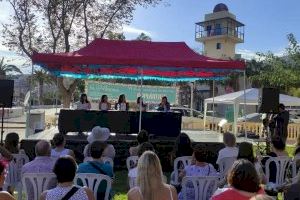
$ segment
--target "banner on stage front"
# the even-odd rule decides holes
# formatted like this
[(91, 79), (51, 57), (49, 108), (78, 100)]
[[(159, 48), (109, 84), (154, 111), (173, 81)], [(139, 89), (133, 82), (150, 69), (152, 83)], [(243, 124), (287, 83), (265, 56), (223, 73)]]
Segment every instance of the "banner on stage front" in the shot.
[[(102, 95), (106, 94), (110, 100), (114, 100), (117, 101), (120, 94), (125, 94), (126, 96), (126, 100), (130, 102), (136, 102), (137, 97), (140, 96), (140, 86), (135, 85), (123, 84), (118, 84), (99, 82), (91, 81), (87, 81), (87, 94), (90, 99), (94, 100), (98, 100), (100, 99)], [(172, 104), (176, 104), (177, 102), (177, 88), (175, 87), (169, 87), (153, 86), (143, 85), (143, 94), (144, 102), (151, 103), (158, 103), (161, 101), (161, 97), (166, 96), (168, 97), (168, 101)]]

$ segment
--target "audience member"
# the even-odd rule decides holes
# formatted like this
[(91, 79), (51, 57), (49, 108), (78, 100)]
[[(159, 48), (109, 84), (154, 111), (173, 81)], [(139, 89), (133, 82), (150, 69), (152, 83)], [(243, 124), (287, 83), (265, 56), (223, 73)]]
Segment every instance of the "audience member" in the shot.
[(145, 130), (141, 130), (138, 134), (137, 139), (138, 145), (134, 147), (130, 147), (129, 152), (131, 157), (132, 156), (137, 156), (138, 154), (138, 150), (141, 144), (145, 142), (148, 142), (149, 140), (148, 132)]
[[(6, 167), (5, 163), (0, 161), (0, 188), (2, 188), (3, 187), (6, 175), (6, 171), (5, 167)], [(12, 195), (5, 191), (0, 191), (0, 199), (3, 200), (15, 200), (15, 199)]]
[(127, 194), (128, 200), (152, 200), (156, 199), (173, 200), (178, 200), (176, 191), (174, 187), (163, 182), (163, 178), (161, 165), (159, 159), (155, 153), (151, 151), (145, 151), (139, 159), (138, 166), (137, 186), (131, 189)]
[[(267, 154), (268, 156), (273, 157), (284, 156), (288, 156), (288, 154), (285, 150), (285, 144), (283, 140), (281, 138), (277, 137), (273, 137), (271, 141), (271, 152)], [(271, 182), (276, 183), (276, 178), (277, 168), (275, 163), (271, 162), (269, 166), (270, 172), (269, 178), (268, 182)], [(265, 164), (268, 159), (268, 157), (265, 157), (262, 161), (263, 166), (265, 166)]]
[(54, 135), (53, 140), (52, 139), (55, 148), (51, 150), (51, 157), (53, 157), (57, 158), (62, 157), (68, 155), (73, 156), (71, 157), (75, 158), (75, 154), (74, 154), (73, 150), (65, 148), (66, 142), (65, 136), (63, 134), (59, 133), (58, 133)]
[(254, 166), (256, 170), (258, 177), (259, 175), (260, 183), (266, 183), (266, 178), (261, 165), (260, 164), (254, 156), (253, 145), (250, 143), (247, 142), (243, 142), (239, 144), (239, 149), (237, 159), (245, 159), (251, 162)]
[(74, 183), (73, 183), (77, 168), (77, 165), (73, 157), (69, 156), (64, 156), (66, 157), (62, 157), (58, 158), (55, 164), (53, 171), (56, 175), (58, 183), (56, 187), (52, 189), (43, 192), (40, 198), (40, 200), (62, 200), (60, 199), (76, 200), (80, 199), (81, 200), (93, 200), (95, 199), (92, 191), (89, 189), (85, 187), (79, 187), (74, 185)]
[[(108, 139), (110, 135), (110, 130), (107, 128), (102, 128), (99, 126), (97, 126), (93, 128), (91, 133), (87, 138), (87, 140), (89, 144), (85, 146), (84, 153), (84, 157), (91, 157), (90, 148), (90, 144), (96, 141), (106, 142)], [(102, 156), (105, 157), (109, 157), (112, 159), (114, 159), (115, 155), (115, 149), (112, 144), (107, 144), (107, 146)]]
[(86, 94), (81, 94), (80, 100), (78, 104), (77, 105), (77, 109), (80, 110), (90, 110), (91, 108), (91, 104), (89, 100), (88, 99)]
[(9, 133), (6, 136), (4, 144), (5, 149), (9, 151), (12, 154), (18, 154), (20, 150), (19, 147), (19, 135), (17, 133), (13, 132)]
[(257, 195), (251, 198), (250, 200), (273, 200), (273, 198), (267, 195), (261, 194), (259, 195)]
[[(142, 157), (140, 156), (146, 151), (153, 151), (154, 153), (154, 148), (152, 144), (148, 142), (143, 142), (145, 143), (142, 143), (139, 147), (137, 155), (138, 157)], [(136, 178), (137, 176), (137, 166), (129, 170), (128, 177), (131, 178)]]
[[(207, 163), (207, 152), (204, 147), (200, 145), (196, 145), (194, 149), (193, 155), (192, 155), (195, 161), (195, 163), (185, 167), (183, 171), (179, 173), (179, 180), (182, 180), (183, 177), (188, 176), (218, 176), (217, 172), (212, 164)], [(194, 189), (191, 185), (191, 187), (187, 187), (187, 199), (190, 200), (195, 199), (195, 196)], [(179, 195), (179, 199), (183, 199), (183, 197), (181, 193)], [(213, 191), (209, 192), (212, 194)]]
[(244, 159), (240, 159), (236, 161), (235, 161), (228, 175), (228, 176), (227, 180), (230, 187), (223, 190), (221, 193), (217, 194), (218, 190), (212, 198), (212, 200), (248, 200), (252, 197), (258, 194), (263, 194), (264, 192), (260, 185), (259, 177), (258, 176), (256, 170), (254, 166), (249, 160)]
[[(55, 162), (55, 159), (50, 157), (51, 153), (51, 146), (49, 142), (45, 140), (41, 140), (36, 144), (35, 148), (35, 152), (36, 156), (33, 161), (30, 162), (25, 164), (22, 168), (22, 174), (27, 173), (52, 173)], [(33, 200), (33, 186), (30, 186), (27, 195), (28, 193), (28, 198), (29, 200)], [(51, 188), (55, 187), (56, 183), (56, 181), (52, 181), (49, 186), (49, 188)], [(26, 184), (30, 184), (29, 182)], [(67, 171), (69, 170), (64, 170)]]
[(107, 95), (102, 95), (101, 99), (99, 103), (99, 110), (104, 111), (110, 110), (111, 109), (111, 105), (108, 101), (108, 99)]
[(231, 133), (227, 132), (223, 134), (223, 141), (225, 145), (225, 148), (221, 149), (218, 154), (218, 157), (216, 163), (217, 164), (219, 165), (221, 160), (224, 158), (229, 157), (237, 157), (238, 153), (238, 148), (236, 146), (236, 139), (234, 135)]
[[(88, 161), (80, 164), (78, 168), (77, 173), (90, 173), (103, 174), (108, 176), (112, 178), (114, 177), (113, 172), (112, 166), (109, 164), (102, 162), (101, 158), (107, 146), (108, 145), (103, 142), (99, 141), (95, 141), (90, 144), (90, 150), (91, 156), (93, 160), (92, 161)], [(98, 189), (97, 195), (97, 199), (99, 200), (104, 199), (106, 187), (107, 187), (105, 182), (101, 182)], [(79, 184), (81, 184), (80, 181)]]
[(186, 156), (191, 156), (193, 154), (193, 150), (190, 138), (189, 137), (187, 134), (182, 132), (182, 133), (179, 134), (175, 141), (175, 143), (171, 157), (173, 158), (171, 158), (172, 166), (174, 161), (174, 160), (179, 157)]
[(5, 139), (4, 148), (10, 153), (3, 153), (6, 157), (10, 157), (5, 159), (12, 159), (9, 164), (8, 171), (8, 173), (14, 173), (13, 170), (16, 170), (17, 172), (17, 176), (9, 176), (12, 178), (7, 178), (5, 181), (5, 186), (8, 188), (6, 188), (9, 193), (12, 194), (14, 193), (14, 189), (16, 185), (21, 179), (21, 166), (17, 163), (15, 159), (13, 159), (13, 154), (18, 154), (20, 153), (25, 154), (24, 150), (20, 150), (19, 147), (19, 136), (17, 133), (13, 132), (7, 134)]

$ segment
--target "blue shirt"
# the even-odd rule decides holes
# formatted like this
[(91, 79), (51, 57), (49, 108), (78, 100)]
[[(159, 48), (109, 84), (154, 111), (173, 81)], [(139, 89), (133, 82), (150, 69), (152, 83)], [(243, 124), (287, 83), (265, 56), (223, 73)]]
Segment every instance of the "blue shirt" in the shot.
[[(110, 164), (101, 162), (99, 161), (89, 161), (87, 162), (86, 162), (79, 164), (78, 168), (77, 173), (90, 173), (103, 174), (108, 176), (112, 178), (114, 177), (113, 170), (112, 166)], [(97, 199), (101, 199), (104, 198), (103, 194), (105, 193), (106, 187), (106, 182), (104, 181), (102, 182), (101, 182), (99, 186), (98, 191)], [(89, 163), (92, 163), (98, 166), (104, 173), (102, 173), (92, 165)], [(82, 183), (78, 182), (79, 185), (82, 185)]]

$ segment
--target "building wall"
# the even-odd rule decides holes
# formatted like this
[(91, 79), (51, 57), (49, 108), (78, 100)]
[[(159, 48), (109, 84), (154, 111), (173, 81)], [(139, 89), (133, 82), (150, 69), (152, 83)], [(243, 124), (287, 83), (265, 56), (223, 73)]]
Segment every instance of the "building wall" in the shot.
[[(230, 58), (234, 59), (235, 55), (235, 43), (229, 39), (227, 38), (221, 37), (219, 38), (218, 38), (207, 40), (204, 43), (204, 54), (207, 56), (214, 58), (219, 58), (226, 59)], [(221, 49), (217, 49), (217, 43), (220, 43), (221, 45)]]

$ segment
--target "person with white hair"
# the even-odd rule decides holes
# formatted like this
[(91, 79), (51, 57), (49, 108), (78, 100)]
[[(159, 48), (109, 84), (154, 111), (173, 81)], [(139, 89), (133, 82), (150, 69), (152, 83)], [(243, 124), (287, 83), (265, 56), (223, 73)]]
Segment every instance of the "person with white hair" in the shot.
[[(91, 133), (87, 138), (87, 140), (89, 144), (85, 146), (84, 153), (84, 157), (91, 157), (90, 148), (90, 144), (96, 141), (106, 142), (108, 139), (110, 135), (110, 131), (108, 128), (104, 128), (99, 126), (97, 126), (92, 129)], [(107, 144), (107, 146), (104, 151), (103, 153), (103, 157), (108, 157), (112, 159), (114, 159), (116, 152), (115, 154), (115, 149), (113, 145), (109, 144)]]

